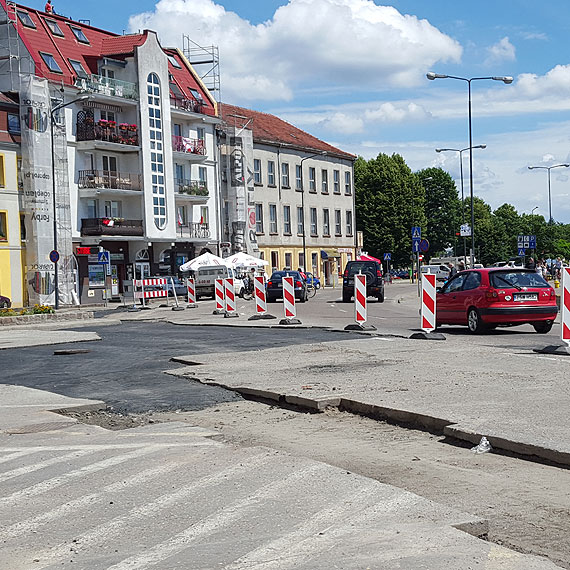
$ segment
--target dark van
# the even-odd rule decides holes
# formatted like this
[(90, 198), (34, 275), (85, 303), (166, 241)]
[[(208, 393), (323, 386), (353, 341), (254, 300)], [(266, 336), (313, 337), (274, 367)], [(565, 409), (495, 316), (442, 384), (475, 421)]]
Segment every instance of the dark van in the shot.
[(367, 292), (367, 296), (376, 296), (379, 302), (384, 302), (384, 282), (381, 264), (375, 261), (349, 261), (346, 266), (343, 277), (343, 295), (342, 293), (343, 302), (350, 302), (354, 294), (354, 275), (359, 273), (366, 274)]

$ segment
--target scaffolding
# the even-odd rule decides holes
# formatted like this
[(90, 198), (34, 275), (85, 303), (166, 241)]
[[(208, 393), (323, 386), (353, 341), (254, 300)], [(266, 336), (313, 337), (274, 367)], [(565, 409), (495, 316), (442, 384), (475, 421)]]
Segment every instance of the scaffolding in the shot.
[(198, 74), (204, 85), (210, 92), (216, 101), (220, 104), (221, 100), (220, 66), (219, 65), (219, 50), (217, 46), (201, 46), (195, 42), (187, 35), (183, 35), (183, 53)]

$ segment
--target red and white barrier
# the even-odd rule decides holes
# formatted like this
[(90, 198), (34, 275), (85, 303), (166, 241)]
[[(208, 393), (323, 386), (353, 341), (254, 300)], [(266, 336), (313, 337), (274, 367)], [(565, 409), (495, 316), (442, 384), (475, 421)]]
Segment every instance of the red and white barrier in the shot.
[(266, 293), (264, 280), (264, 276), (254, 276), (254, 293), (256, 305), (256, 314), (265, 314), (267, 311)]
[(561, 307), (561, 340), (570, 346), (570, 268), (564, 266), (563, 269), (562, 286), (563, 284), (562, 296), (560, 305)]
[(215, 291), (216, 311), (220, 313), (224, 311), (225, 305), (225, 294), (224, 279), (215, 279)]
[[(144, 306), (145, 304), (145, 300), (151, 298), (155, 298), (168, 297), (167, 280), (166, 278), (153, 278), (151, 279), (134, 280), (134, 295), (135, 299), (142, 299)], [(145, 290), (145, 287), (155, 287), (160, 285), (162, 289)], [(137, 291), (138, 287), (142, 290)]]
[(366, 274), (354, 274), (354, 287), (355, 309), (355, 320), (357, 324), (365, 323), (367, 319), (367, 307), (366, 284)]
[(436, 274), (422, 274), (422, 293), (421, 316), (421, 328), (426, 332), (433, 332), (436, 328)]
[(188, 304), (191, 305), (195, 305), (196, 303), (196, 296), (195, 279), (193, 278), (188, 278), (187, 281), (187, 286)]
[(294, 278), (290, 276), (282, 277), (283, 293), (283, 297), (285, 318), (287, 319), (296, 317), (296, 311), (294, 289)]
[(225, 310), (226, 314), (234, 314), (236, 311), (236, 306), (235, 291), (234, 282), (233, 278), (229, 278), (224, 280), (225, 297)]

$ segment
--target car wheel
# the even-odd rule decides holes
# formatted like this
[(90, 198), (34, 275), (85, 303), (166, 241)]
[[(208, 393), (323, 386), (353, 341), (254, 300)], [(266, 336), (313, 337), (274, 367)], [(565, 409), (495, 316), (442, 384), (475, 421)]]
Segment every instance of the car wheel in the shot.
[(350, 293), (345, 293), (343, 290), (343, 294), (342, 298), (343, 302), (347, 303), (351, 301), (351, 297)]
[(8, 309), (9, 307), (8, 308), (8, 303), (5, 301), (1, 302), (0, 303), (0, 309)]
[(384, 301), (384, 293), (382, 290), (382, 292), (378, 294), (377, 298), (379, 303), (383, 303)]
[(553, 321), (542, 321), (533, 323), (532, 324), (536, 332), (540, 334), (546, 334), (550, 332), (552, 328), (553, 324)]
[(317, 290), (320, 289), (321, 285), (322, 284), (318, 283), (315, 285), (315, 287)]
[(468, 326), (470, 332), (476, 334), (480, 334), (485, 331), (485, 326), (481, 319), (480, 313), (475, 307), (471, 307), (468, 312), (467, 322)]
[(302, 293), (302, 294), (299, 300), (301, 303), (305, 303), (307, 299), (306, 295), (304, 294), (306, 293)]

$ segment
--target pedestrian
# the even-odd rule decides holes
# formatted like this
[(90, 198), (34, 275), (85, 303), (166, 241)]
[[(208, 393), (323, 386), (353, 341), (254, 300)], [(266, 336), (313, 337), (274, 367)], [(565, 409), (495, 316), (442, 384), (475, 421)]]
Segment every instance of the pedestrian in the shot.
[(457, 274), (457, 270), (453, 263), (449, 262), (448, 265), (449, 269), (450, 267), (449, 276), (449, 280)]
[(536, 268), (536, 264), (533, 257), (529, 257), (525, 265), (526, 268), (529, 269), (535, 270)]
[(302, 278), (306, 281), (307, 279), (307, 277), (304, 271), (299, 267), (297, 271), (299, 272)]
[(465, 269), (465, 265), (463, 261), (460, 261), (458, 265), (458, 271), (464, 271)]
[(51, 0), (47, 0), (44, 10), (46, 13), (53, 14), (54, 12), (53, 5), (52, 7)]

